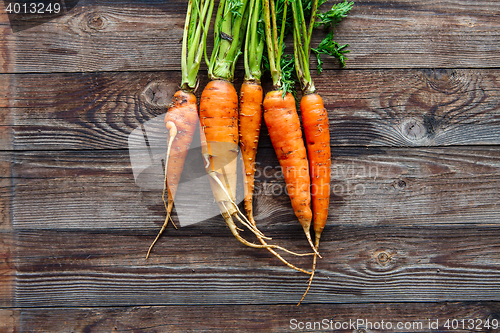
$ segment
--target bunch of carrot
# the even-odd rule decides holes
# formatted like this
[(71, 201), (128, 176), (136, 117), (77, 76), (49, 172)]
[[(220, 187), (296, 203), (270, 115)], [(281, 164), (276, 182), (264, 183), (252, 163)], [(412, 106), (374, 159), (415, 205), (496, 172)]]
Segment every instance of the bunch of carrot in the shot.
[[(310, 275), (308, 290), (311, 284), (319, 254), (319, 240), (327, 219), (329, 202), (331, 153), (327, 113), (320, 96), (316, 93), (309, 69), (312, 30), (316, 26), (317, 0), (305, 5), (299, 0), (292, 1), (290, 5), (287, 0), (220, 0), (214, 27), (214, 47), (210, 58), (207, 62), (210, 81), (201, 94), (199, 115), (196, 106), (196, 98), (193, 93), (197, 82), (197, 75), (202, 56), (206, 51), (206, 39), (214, 0), (189, 0), (182, 46), (182, 78), (181, 89), (174, 96), (174, 100), (165, 117), (165, 124), (170, 133), (166, 160), (163, 199), (167, 213), (164, 225), (148, 251), (148, 255), (168, 223), (186, 154), (192, 139), (198, 116), (201, 127), (202, 152), (207, 173), (215, 200), (228, 227), (239, 241), (250, 247), (267, 249), (289, 267)], [(277, 245), (267, 244), (269, 239), (258, 229), (253, 216), (252, 199), (254, 186), (255, 162), (262, 118), (265, 122), (285, 179), (286, 187), (294, 212), (302, 226), (313, 253), (297, 254)], [(290, 78), (290, 68), (284, 65), (283, 51), (287, 19), (287, 9), (292, 6), (295, 67), (303, 95), (300, 103), (306, 141), (305, 145), (292, 91), (294, 83)], [(240, 147), (242, 153), (245, 197), (244, 204), (246, 215), (241, 212), (235, 201), (237, 174), (237, 156)], [(314, 255), (312, 273), (291, 264), (280, 256), (275, 250), (281, 250), (297, 255)], [(261, 84), (263, 54), (265, 49), (274, 89), (264, 96)], [(235, 66), (241, 53), (244, 57), (245, 75), (239, 98), (233, 83)], [(258, 239), (261, 244), (256, 244), (247, 240), (240, 235), (236, 222), (248, 228)], [(309, 28), (306, 27), (304, 8), (311, 7)], [(312, 49), (317, 54), (333, 54), (324, 48)], [(311, 223), (315, 233), (314, 244), (310, 233)], [(339, 54), (348, 52), (333, 45)], [(348, 9), (341, 14), (346, 14), (353, 5), (346, 2)]]

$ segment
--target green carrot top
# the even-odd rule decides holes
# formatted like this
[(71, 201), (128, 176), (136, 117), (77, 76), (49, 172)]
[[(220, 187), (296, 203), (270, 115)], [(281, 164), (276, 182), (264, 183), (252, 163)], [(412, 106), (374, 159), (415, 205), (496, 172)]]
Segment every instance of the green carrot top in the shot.
[(293, 68), (293, 58), (289, 57), (283, 56), (285, 46), (284, 41), (288, 29), (287, 12), (289, 4), (288, 0), (263, 0), (264, 6), (264, 17), (268, 67), (272, 78), (274, 89), (282, 91), (284, 95), (288, 92), (293, 92), (295, 82), (292, 78)]
[[(312, 32), (314, 28), (321, 26), (328, 28), (333, 27), (339, 23), (348, 13), (354, 4), (346, 0), (342, 3), (332, 6), (332, 9), (325, 13), (318, 12), (318, 6), (326, 2), (328, 0), (292, 0), (293, 24), (294, 52), (295, 66), (298, 77), (303, 93), (314, 93), (316, 89), (310, 73), (310, 54), (312, 50), (317, 55), (318, 61), (318, 71), (322, 70), (322, 62), (320, 56), (322, 54), (330, 55), (336, 57), (344, 68), (346, 58), (344, 54), (350, 52), (346, 49), (348, 45), (341, 46), (333, 40), (333, 32), (332, 30), (316, 49), (311, 48), (311, 44)], [(306, 24), (306, 17), (309, 16), (309, 25)]]
[(214, 4), (214, 0), (189, 0), (186, 16), (184, 28), (182, 44), (181, 67), (182, 76), (181, 83), (181, 89), (191, 91), (195, 89), (197, 82), (197, 76), (202, 58), (206, 50), (206, 45), (207, 33), (210, 23)]
[(261, 67), (262, 65), (263, 53), (265, 46), (265, 39), (263, 15), (263, 7), (262, 0), (250, 0), (249, 5), (249, 15), (245, 39), (244, 52), (245, 80), (249, 81), (250, 80), (260, 82), (262, 71)]
[(234, 78), (234, 72), (236, 63), (238, 58), (242, 53), (241, 49), (243, 42), (248, 16), (247, 14), (248, 0), (221, 0), (217, 11), (214, 29), (214, 48), (210, 59), (208, 62), (208, 70), (210, 79), (223, 79), (232, 82)]

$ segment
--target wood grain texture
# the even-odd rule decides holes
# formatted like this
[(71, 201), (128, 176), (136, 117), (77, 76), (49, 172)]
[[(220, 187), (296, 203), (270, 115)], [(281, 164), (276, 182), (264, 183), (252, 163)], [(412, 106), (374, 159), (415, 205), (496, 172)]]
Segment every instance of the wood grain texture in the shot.
[[(14, 72), (15, 60), (15, 47), (13, 42), (12, 30), (9, 25), (9, 19), (7, 14), (4, 8), (4, 3), (0, 3), (0, 73), (10, 73)], [(0, 77), (0, 89), (4, 90), (4, 89), (9, 87), (9, 85), (5, 85), (4, 77)], [(6, 95), (0, 95), (0, 101)]]
[(20, 311), (18, 311), (10, 309), (4, 309), (0, 308), (0, 332), (5, 333), (14, 333), (19, 331), (19, 325), (18, 320), (20, 316)]
[[(496, 147), (477, 146), (471, 147), (427, 148), (376, 148), (338, 147), (333, 150), (330, 223), (345, 225), (375, 225), (380, 224), (403, 225), (498, 225), (500, 218), (497, 204), (500, 200), (500, 153)], [(14, 229), (130, 229), (153, 228), (163, 221), (164, 209), (161, 200), (161, 172), (156, 176), (157, 188), (143, 189), (134, 181), (128, 152), (119, 150), (104, 151), (16, 152), (14, 156), (13, 175), (12, 221)], [(288, 197), (284, 191), (284, 181), (273, 149), (262, 147), (257, 156), (257, 178), (255, 194), (255, 219), (269, 226), (277, 222), (296, 222)], [(200, 222), (219, 215), (214, 205), (208, 183), (191, 185), (190, 180), (206, 179), (199, 151), (194, 150), (181, 180), (187, 190), (177, 198), (176, 210), (190, 215), (193, 220)], [(149, 179), (154, 183), (155, 177)]]
[[(32, 28), (16, 32), (5, 27), (3, 48), (16, 50), (14, 57), (10, 59), (6, 68), (11, 73), (34, 72), (80, 72), (178, 69), (180, 65), (179, 56), (186, 2), (180, 0), (165, 2), (150, 0), (138, 3), (128, 0), (81, 0), (73, 9), (63, 16)], [(494, 1), (447, 1), (443, 2), (407, 0), (401, 1), (356, 1), (348, 20), (341, 23), (336, 31), (337, 41), (342, 44), (349, 43), (352, 51), (349, 55), (349, 68), (357, 69), (404, 68), (487, 68), (498, 67), (500, 63), (500, 49), (497, 41), (500, 37), (498, 18), (500, 10)], [(313, 45), (317, 45), (327, 33), (320, 30), (315, 33)], [(340, 67), (336, 61), (326, 60), (325, 67), (330, 69)]]
[[(261, 249), (249, 249), (235, 240), (225, 226), (201, 224), (175, 231), (169, 230), (149, 260), (144, 259), (145, 252), (154, 236), (153, 232), (31, 231), (16, 232), (15, 241), (17, 246), (15, 307), (79, 307), (145, 305), (275, 304), (296, 304), (302, 295), (308, 280), (306, 275), (290, 270), (266, 251)], [(381, 225), (373, 227), (350, 227), (330, 226), (325, 232), (322, 247), (323, 258), (319, 263), (316, 279), (305, 303), (422, 302), (500, 300), (499, 227), (406, 227)], [(280, 228), (276, 230), (265, 230), (272, 238), (293, 250), (307, 252), (307, 247), (298, 230)], [(288, 258), (301, 267), (310, 267), (311, 258)]]
[[(146, 262), (140, 249), (146, 250), (162, 222), (163, 210), (159, 191), (141, 191), (133, 182), (127, 154), (120, 151), (64, 152), (19, 152), (16, 156), (14, 170), (16, 192), (12, 203), (16, 250), (16, 306), (96, 306), (105, 302), (111, 306), (123, 306), (135, 302), (145, 305), (174, 304), (293, 303), (300, 297), (307, 277), (291, 272), (265, 252), (246, 248), (232, 238), (219, 215), (206, 219), (190, 227), (167, 231), (155, 249), (152, 260)], [(345, 190), (333, 193), (331, 217), (323, 236), (322, 252), (327, 259), (321, 261), (313, 289), (307, 299), (311, 302), (364, 302), (472, 300), (499, 300), (500, 262), (498, 258), (499, 217), (497, 208), (500, 156), (496, 147), (400, 148), (345, 148), (335, 150), (333, 184), (342, 184)], [(307, 253), (307, 245), (285, 194), (279, 191), (282, 180), (272, 150), (260, 149), (259, 182), (255, 203), (256, 219), (264, 232), (292, 250)], [(295, 262), (306, 268), (310, 263), (307, 258), (294, 258)], [(196, 211), (203, 215), (197, 204)]]
[(0, 151), (0, 322), (5, 322), (1, 317), (6, 315), (2, 311), (2, 307), (8, 307), (13, 305), (14, 301), (15, 277), (15, 268), (13, 264), (13, 258), (15, 254), (15, 246), (13, 242), (12, 221), (11, 204), (13, 197), (12, 174), (11, 170), (12, 164), (12, 152), (4, 152)]
[[(71, 309), (66, 308), (50, 309), (23, 309), (21, 313), (21, 330), (33, 332), (115, 332), (128, 331), (149, 333), (156, 332), (198, 332), (200, 326), (208, 330), (220, 332), (292, 332), (294, 320), (303, 324), (327, 321), (332, 326), (359, 319), (366, 321), (366, 325), (390, 321), (395, 326), (399, 323), (409, 325), (410, 329), (401, 329), (397, 332), (428, 332), (429, 320), (433, 323), (438, 320), (440, 330), (447, 331), (444, 325), (449, 318), (480, 319), (499, 317), (498, 305), (490, 302), (472, 303), (428, 303), (358, 304), (306, 305), (299, 308), (292, 306), (223, 306), (200, 306), (196, 307), (180, 306), (135, 307), (117, 308), (93, 308)], [(386, 333), (395, 331), (387, 329), (367, 329), (359, 325), (359, 331)], [(354, 329), (340, 330), (334, 332), (350, 332)], [(302, 329), (301, 332), (312, 332), (312, 329)], [(465, 332), (471, 330), (456, 330), (453, 332)], [(489, 332), (497, 332), (500, 330), (492, 330)]]
[[(337, 61), (326, 60), (323, 74), (312, 73), (329, 113), (332, 151), (332, 193), (329, 218), (320, 249), (323, 255), (312, 288), (301, 308), (295, 306), (307, 286), (308, 277), (291, 270), (265, 250), (249, 249), (234, 239), (216, 208), (209, 186), (203, 186), (204, 172), (198, 146), (192, 147), (181, 183), (186, 193), (177, 197), (173, 219), (181, 228), (168, 227), (148, 260), (143, 259), (165, 216), (161, 197), (161, 177), (165, 132), (161, 124), (167, 106), (180, 81), (180, 41), (187, 1), (82, 0), (64, 16), (35, 24), (28, 29), (12, 30), (0, 1), (0, 332), (196, 332), (265, 332), (314, 331), (308, 328), (292, 330), (289, 319), (312, 323), (325, 319), (339, 321), (358, 320), (428, 323), (428, 319), (439, 320), (439, 327), (431, 331), (452, 332), (442, 325), (448, 319), (500, 319), (500, 209), (500, 51), (500, 8), (495, 1), (357, 0), (350, 16), (336, 29), (336, 41), (351, 44), (347, 70), (339, 70)], [(264, 126), (259, 143), (254, 211), (259, 228), (277, 243), (297, 252), (309, 252), (308, 244), (290, 206), (279, 165)], [(284, 256), (300, 267), (310, 268), (311, 257)], [(352, 327), (335, 331), (363, 333), (397, 331)], [(429, 332), (428, 327), (413, 327), (400, 332)], [(200, 87), (207, 83), (206, 68), (201, 66)], [(326, 35), (326, 31), (315, 32), (313, 45)], [(453, 332), (500, 332), (478, 328)], [(236, 88), (241, 84), (242, 66), (238, 65)], [(244, 236), (254, 241), (252, 233), (243, 231)]]
[[(460, 145), (498, 145), (500, 141), (500, 70), (463, 70), (397, 70), (375, 71), (328, 71), (316, 78), (316, 87), (322, 96), (330, 117), (332, 146), (437, 146)], [(14, 150), (106, 149), (127, 149), (131, 132), (151, 120), (163, 115), (180, 79), (180, 72), (134, 73), (114, 73), (22, 75), (10, 76), (13, 93), (7, 96), (10, 109), (0, 109), (1, 114), (12, 113), (10, 119), (4, 117), (2, 125), (13, 132)], [(159, 84), (156, 93), (161, 96), (148, 103), (153, 98), (144, 96), (152, 84)], [(261, 145), (271, 146), (266, 127), (262, 126)], [(201, 87), (208, 81), (202, 76)]]
[[(186, 5), (184, 1), (161, 2), (157, 1), (145, 1), (138, 3), (131, 1), (90, 1), (82, 0), (67, 14), (31, 28), (15, 32), (6, 28), (4, 48), (14, 48), (16, 52), (8, 65), (11, 72), (17, 73), (26, 72), (84, 72), (118, 70), (161, 70), (167, 68), (179, 67), (180, 46)], [(2, 15), (7, 16), (2, 9)]]

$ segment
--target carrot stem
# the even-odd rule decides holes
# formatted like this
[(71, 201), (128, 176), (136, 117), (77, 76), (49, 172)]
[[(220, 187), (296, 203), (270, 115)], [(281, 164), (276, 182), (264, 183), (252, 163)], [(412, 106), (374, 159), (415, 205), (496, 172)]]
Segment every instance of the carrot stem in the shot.
[(206, 41), (214, 4), (214, 0), (189, 0), (184, 27), (181, 54), (181, 89), (188, 91), (192, 91), (196, 88), (197, 80), (197, 76), (203, 55), (206, 50)]

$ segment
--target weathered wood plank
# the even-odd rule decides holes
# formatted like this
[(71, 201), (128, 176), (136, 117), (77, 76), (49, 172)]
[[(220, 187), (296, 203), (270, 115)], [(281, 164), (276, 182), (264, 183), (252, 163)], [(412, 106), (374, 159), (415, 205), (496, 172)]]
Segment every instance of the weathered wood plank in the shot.
[[(38, 332), (109, 332), (122, 330), (140, 332), (197, 332), (201, 330), (205, 332), (288, 332), (294, 331), (307, 332), (320, 331), (305, 328), (307, 324), (321, 323), (320, 330), (340, 332), (354, 332), (363, 330), (371, 332), (410, 332), (451, 331), (444, 327), (447, 320), (459, 319), (474, 320), (474, 324), (499, 317), (498, 304), (490, 302), (480, 303), (426, 303), (360, 304), (305, 305), (298, 308), (293, 306), (199, 306), (195, 307), (185, 306), (70, 309), (65, 308), (51, 309), (24, 309), (20, 311), (21, 331)], [(385, 328), (374, 329), (375, 324), (381, 325), (382, 321), (386, 323)], [(485, 332), (489, 330), (477, 327), (473, 332)], [(453, 332), (471, 332), (467, 329), (453, 330)], [(399, 323), (403, 324), (403, 329), (396, 329)], [(388, 330), (388, 322), (395, 326)], [(437, 320), (438, 328), (432, 327)], [(497, 328), (488, 332), (499, 332)], [(365, 322), (358, 325), (358, 319)], [(349, 321), (357, 323), (352, 326)]]
[(18, 321), (20, 317), (21, 312), (19, 311), (14, 310), (10, 309), (1, 309), (0, 307), (0, 331), (6, 333), (12, 333), (19, 332), (19, 325)]
[[(70, 12), (49, 22), (25, 30), (14, 32), (6, 27), (3, 32), (3, 47), (0, 51), (16, 50), (3, 67), (11, 73), (32, 72), (60, 72), (154, 70), (176, 69), (180, 67), (180, 46), (186, 2), (178, 1), (159, 2), (152, 0), (138, 2), (126, 0), (113, 0), (103, 1), (81, 0)], [(459, 0), (442, 2), (409, 0), (401, 1), (382, 0), (357, 1), (348, 19), (341, 23), (336, 32), (338, 43), (350, 43), (349, 67), (354, 69), (407, 68), (447, 68), (460, 67), (490, 68), (500, 66), (500, 46), (496, 42), (500, 37), (498, 18), (500, 11), (495, 2), (487, 1), (464, 2)], [(315, 35), (313, 46), (327, 33), (319, 30)], [(334, 60), (327, 60), (325, 66), (329, 68), (339, 68)], [(2, 8), (3, 22), (7, 21), (5, 12)]]
[[(110, 305), (150, 304), (189, 304), (293, 302), (301, 296), (307, 277), (289, 270), (267, 252), (248, 249), (234, 239), (219, 215), (209, 215), (193, 197), (179, 198), (193, 211), (196, 224), (176, 230), (169, 228), (155, 249), (151, 260), (143, 261), (144, 254), (163, 220), (164, 213), (159, 190), (143, 190), (133, 182), (127, 151), (108, 151), (14, 152), (12, 210), (14, 235), (16, 278), (15, 306), (97, 306), (106, 302)], [(321, 260), (314, 288), (307, 299), (312, 302), (444, 301), (500, 300), (500, 261), (498, 257), (499, 213), (496, 204), (499, 200), (500, 154), (497, 147), (471, 147), (421, 148), (379, 148), (339, 147), (334, 151), (333, 190), (330, 219), (323, 235), (322, 251), (326, 259)], [(259, 150), (258, 169), (258, 187), (255, 200), (256, 219), (262, 231), (292, 250), (307, 253), (308, 247), (283, 190), (283, 182), (272, 149)], [(304, 267), (310, 264), (310, 258), (294, 258), (294, 262)], [(185, 178), (196, 178), (201, 170), (189, 168)], [(201, 196), (210, 201), (209, 187)], [(190, 192), (201, 191), (198, 186)]]
[[(55, 231), (24, 231), (16, 233), (16, 282), (15, 307), (78, 307), (146, 305), (271, 304), (294, 304), (299, 300), (306, 287), (308, 276), (291, 270), (263, 249), (250, 249), (235, 240), (225, 226), (201, 224), (177, 230), (170, 229), (155, 249), (151, 259), (145, 260), (144, 255), (155, 234), (138, 231), (119, 232)], [(305, 302), (327, 303), (477, 301), (484, 300), (500, 301), (499, 227), (413, 227), (381, 224), (377, 226), (331, 226), (323, 233), (322, 254), (313, 286)], [(299, 229), (278, 227), (278, 230), (264, 230), (276, 241), (292, 250), (307, 252), (307, 244)], [(301, 267), (310, 267), (311, 257), (292, 258), (285, 256)]]
[[(332, 146), (426, 146), (500, 144), (500, 70), (389, 70), (385, 71), (328, 71), (316, 79), (317, 90), (324, 96), (325, 105), (329, 112), (331, 127)], [(14, 148), (31, 150), (90, 149), (124, 149), (128, 147), (130, 135), (134, 129), (147, 125), (148, 121), (161, 118), (180, 79), (179, 72), (160, 72), (156, 73), (112, 73), (76, 74), (18, 75), (11, 76), (14, 94), (8, 96), (11, 109), (0, 109), (0, 114), (12, 113), (11, 122), (6, 118), (2, 124), (13, 131)], [(150, 85), (157, 84), (155, 99), (152, 104), (144, 93)], [(261, 139), (263, 146), (271, 146), (264, 124)], [(156, 136), (156, 140), (164, 140), (164, 136)], [(200, 85), (207, 82), (204, 77)]]
[[(331, 187), (332, 193), (329, 223), (347, 225), (375, 225), (379, 224), (412, 225), (499, 225), (500, 217), (497, 203), (500, 199), (500, 151), (495, 147), (472, 147), (422, 148), (375, 148), (339, 147), (334, 149)], [(154, 228), (163, 221), (164, 209), (161, 201), (162, 171), (145, 176), (153, 187), (143, 188), (140, 182), (134, 182), (128, 151), (109, 151), (15, 152), (13, 169), (14, 187), (12, 202), (13, 225), (15, 229), (131, 229)], [(259, 148), (256, 162), (258, 167), (255, 195), (255, 218), (270, 226), (276, 221), (297, 224), (284, 188), (283, 177), (272, 148)], [(189, 223), (202, 221), (212, 218), (221, 219), (212, 198), (199, 150), (193, 150), (183, 176), (182, 185), (185, 191), (176, 198), (176, 219), (181, 215)]]
[[(160, 70), (168, 68), (179, 68), (180, 42), (182, 35), (186, 3), (185, 1), (170, 1), (166, 2), (152, 1), (112, 1), (98, 2), (81, 0), (70, 12), (43, 24), (19, 31), (3, 30), (4, 48), (1, 53), (10, 49), (15, 50), (8, 64), (12, 72), (76, 72), (122, 70)], [(3, 23), (7, 13), (2, 9)]]
[[(11, 203), (13, 198), (12, 173), (13, 158), (12, 147), (12, 135), (10, 127), (1, 125), (11, 121), (9, 112), (0, 112), (0, 303), (0, 307), (8, 306), (12, 306), (13, 302), (15, 269), (12, 264), (14, 251), (12, 245), (12, 232)], [(0, 110), (7, 110), (8, 105), (9, 85), (5, 84), (7, 77), (0, 74)], [(0, 322), (10, 323), (10, 319), (4, 318), (7, 313), (0, 310)], [(3, 328), (0, 324), (0, 330)], [(8, 329), (4, 331), (10, 332)]]

